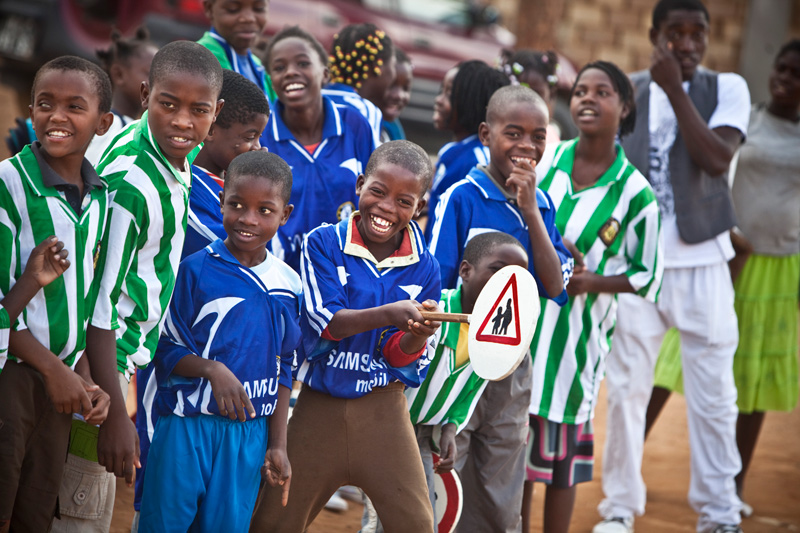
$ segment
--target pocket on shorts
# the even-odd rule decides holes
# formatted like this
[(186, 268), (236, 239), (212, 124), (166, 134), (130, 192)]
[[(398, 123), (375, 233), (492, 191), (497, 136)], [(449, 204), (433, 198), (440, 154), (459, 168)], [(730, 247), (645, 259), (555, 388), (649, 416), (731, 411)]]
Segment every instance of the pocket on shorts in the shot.
[(97, 463), (80, 458), (70, 454), (67, 460), (59, 493), (60, 514), (80, 519), (99, 520), (104, 515), (108, 494), (109, 485), (113, 478), (109, 476), (105, 468)]

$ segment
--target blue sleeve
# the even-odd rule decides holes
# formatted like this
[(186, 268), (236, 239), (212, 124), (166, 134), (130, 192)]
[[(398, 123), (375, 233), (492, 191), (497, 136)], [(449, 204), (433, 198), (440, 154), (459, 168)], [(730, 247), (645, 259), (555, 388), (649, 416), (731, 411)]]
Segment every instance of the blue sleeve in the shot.
[(309, 233), (304, 240), (301, 252), (301, 272), (304, 296), (300, 321), (303, 339), (303, 349), (306, 359), (312, 361), (321, 355), (329, 353), (338, 342), (321, 337), (336, 312), (349, 306), (343, 283), (347, 282), (347, 274), (343, 265), (337, 265), (330, 256), (340, 250), (337, 242), (324, 238), (338, 230), (337, 226), (322, 226)]
[(464, 201), (461, 195), (456, 193), (458, 186), (452, 186), (440, 198), (435, 210), (429, 250), (439, 263), (441, 278), (441, 286), (448, 289), (456, 287), (459, 275), (459, 268), (466, 240), (466, 234), (469, 225), (464, 212)]
[(279, 384), (291, 389), (292, 385), (292, 373), (295, 362), (295, 351), (301, 339), (301, 332), (298, 320), (299, 318), (296, 312), (292, 312), (288, 305), (282, 304), (278, 306), (280, 310), (284, 333), (282, 340), (280, 353)]
[(544, 288), (537, 275), (535, 277), (540, 294), (545, 297), (551, 299), (561, 307), (568, 301), (568, 295), (566, 291), (566, 287), (572, 275), (574, 263), (573, 257), (564, 244), (561, 236), (555, 224), (556, 211), (552, 200), (548, 193), (537, 188), (537, 192), (543, 195), (551, 207), (548, 209), (539, 209), (551, 241), (559, 258), (561, 265), (563, 281), (563, 288), (561, 293), (555, 297), (551, 297)]
[(368, 161), (372, 153), (376, 148), (375, 140), (373, 131), (368, 121), (365, 119), (358, 122), (361, 127), (357, 133), (356, 139), (369, 139), (369, 142), (357, 142), (356, 147), (357, 152), (356, 156), (361, 163), (361, 173), (363, 173), (366, 169)]

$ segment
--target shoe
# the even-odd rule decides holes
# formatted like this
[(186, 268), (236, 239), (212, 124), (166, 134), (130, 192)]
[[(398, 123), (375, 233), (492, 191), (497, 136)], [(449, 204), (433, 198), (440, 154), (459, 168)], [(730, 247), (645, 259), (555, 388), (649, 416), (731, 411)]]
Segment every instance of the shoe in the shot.
[(712, 529), (708, 530), (709, 533), (743, 533), (741, 527), (737, 524), (719, 524)]
[(344, 512), (348, 510), (349, 506), (347, 502), (340, 496), (338, 489), (330, 498), (323, 508), (332, 511), (340, 512)]
[(744, 518), (748, 518), (753, 515), (753, 510), (752, 506), (743, 501), (742, 500), (741, 505), (742, 503), (740, 513), (743, 519)]
[(612, 517), (612, 518), (604, 520), (594, 526), (592, 533), (634, 533), (633, 524), (634, 520), (633, 517)]

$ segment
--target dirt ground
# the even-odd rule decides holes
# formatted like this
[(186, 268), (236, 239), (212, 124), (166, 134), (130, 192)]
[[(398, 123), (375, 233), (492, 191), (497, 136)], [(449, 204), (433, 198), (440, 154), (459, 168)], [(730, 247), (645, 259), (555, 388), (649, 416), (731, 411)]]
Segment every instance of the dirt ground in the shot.
[[(771, 413), (767, 415), (760, 441), (753, 460), (743, 498), (754, 508), (754, 515), (742, 522), (743, 529), (748, 533), (776, 533), (800, 531), (800, 409), (796, 409), (791, 413)], [(636, 521), (636, 531), (650, 533), (693, 532), (697, 514), (687, 504), (689, 477), (689, 456), (685, 401), (675, 394), (663, 412), (645, 448), (644, 475), (649, 488), (647, 514)], [(605, 439), (605, 393), (603, 388), (595, 421), (596, 449), (595, 480), (580, 486), (571, 531), (580, 533), (589, 532), (598, 518), (596, 507), (602, 497), (600, 478), (603, 443)], [(344, 513), (322, 512), (308, 531), (312, 533), (341, 533), (358, 531), (362, 506), (351, 502), (349, 511)], [(130, 531), (133, 491), (119, 482), (111, 533)], [(6, 87), (0, 85), (0, 136), (5, 137), (14, 117), (27, 112), (18, 106), (16, 95)], [(540, 533), (544, 491), (536, 488), (531, 532)], [(0, 159), (9, 156), (3, 141), (0, 145)]]

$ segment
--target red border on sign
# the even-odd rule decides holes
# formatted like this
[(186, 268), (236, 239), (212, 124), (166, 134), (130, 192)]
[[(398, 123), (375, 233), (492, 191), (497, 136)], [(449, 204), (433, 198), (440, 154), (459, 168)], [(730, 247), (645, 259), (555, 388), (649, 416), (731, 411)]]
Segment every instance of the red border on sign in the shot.
[[(476, 335), (476, 339), (481, 341), (507, 345), (519, 345), (521, 341), (520, 325), (516, 273), (513, 273), (499, 295), (497, 299), (491, 307), (489, 312), (483, 321)], [(494, 313), (509, 287), (510, 284), (512, 292), (515, 332), (515, 337), (510, 337), (497, 335), (485, 334), (483, 332)]]

